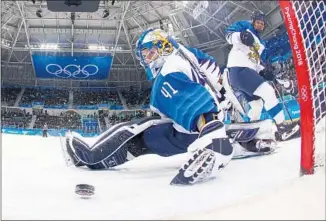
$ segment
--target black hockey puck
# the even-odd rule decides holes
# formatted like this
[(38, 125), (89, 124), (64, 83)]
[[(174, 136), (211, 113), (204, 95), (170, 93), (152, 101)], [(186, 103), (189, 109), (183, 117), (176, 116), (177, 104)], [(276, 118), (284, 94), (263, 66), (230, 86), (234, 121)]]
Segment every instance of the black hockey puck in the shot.
[(92, 196), (93, 194), (94, 196), (95, 187), (91, 185), (87, 184), (77, 184), (75, 189), (75, 193), (81, 197), (82, 198), (88, 198)]

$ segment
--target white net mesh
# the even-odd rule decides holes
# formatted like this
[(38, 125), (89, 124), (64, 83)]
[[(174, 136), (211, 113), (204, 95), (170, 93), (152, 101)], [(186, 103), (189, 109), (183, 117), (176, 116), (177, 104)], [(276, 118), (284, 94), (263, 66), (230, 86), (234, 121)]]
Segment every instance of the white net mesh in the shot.
[[(320, 166), (325, 164), (326, 128), (325, 129), (326, 119), (325, 117), (326, 113), (326, 62), (325, 58), (326, 34), (326, 9), (325, 1), (293, 1), (293, 8), (297, 16), (301, 33), (304, 43), (308, 66), (310, 74), (310, 83), (312, 91), (313, 104), (314, 124), (315, 128), (314, 129), (315, 138), (314, 142), (315, 154), (315, 165)], [(304, 129), (304, 125), (302, 125), (302, 129)]]

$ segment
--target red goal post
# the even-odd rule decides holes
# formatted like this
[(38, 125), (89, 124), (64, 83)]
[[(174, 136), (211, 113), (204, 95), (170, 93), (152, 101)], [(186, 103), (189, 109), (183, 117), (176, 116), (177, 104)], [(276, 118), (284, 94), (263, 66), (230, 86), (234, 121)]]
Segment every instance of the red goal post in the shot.
[(316, 157), (316, 126), (318, 122), (322, 117), (325, 111), (322, 105), (326, 106), (325, 95), (325, 84), (326, 74), (324, 69), (326, 65), (325, 58), (325, 47), (326, 39), (325, 16), (326, 10), (325, 5), (325, 1), (301, 1), (279, 0), (279, 2), (291, 46), (292, 54), (297, 76), (300, 108), (301, 134), (301, 174), (310, 174), (314, 173)]

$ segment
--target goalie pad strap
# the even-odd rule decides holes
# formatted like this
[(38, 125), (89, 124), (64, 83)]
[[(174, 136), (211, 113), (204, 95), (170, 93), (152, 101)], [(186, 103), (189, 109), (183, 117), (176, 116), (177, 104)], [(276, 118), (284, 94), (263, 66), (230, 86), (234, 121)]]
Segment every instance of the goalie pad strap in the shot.
[(206, 124), (214, 120), (218, 120), (218, 114), (216, 113), (206, 113), (201, 115), (200, 115), (197, 121), (197, 128), (199, 132), (201, 131)]
[(229, 138), (234, 139), (234, 141), (239, 142), (248, 142), (254, 139), (259, 129), (260, 128), (255, 128), (253, 129), (235, 129), (227, 130), (227, 136), (228, 134)]

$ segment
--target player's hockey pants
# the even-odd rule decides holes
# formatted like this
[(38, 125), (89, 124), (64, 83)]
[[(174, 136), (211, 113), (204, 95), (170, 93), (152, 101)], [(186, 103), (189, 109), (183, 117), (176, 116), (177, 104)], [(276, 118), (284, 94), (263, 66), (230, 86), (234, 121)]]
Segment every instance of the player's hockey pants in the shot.
[(259, 99), (259, 97), (255, 95), (254, 94), (254, 93), (259, 86), (264, 82), (265, 82), (265, 79), (252, 69), (244, 67), (233, 67), (229, 68), (229, 81), (233, 89), (239, 90), (239, 91), (243, 92), (244, 95), (248, 102)]

